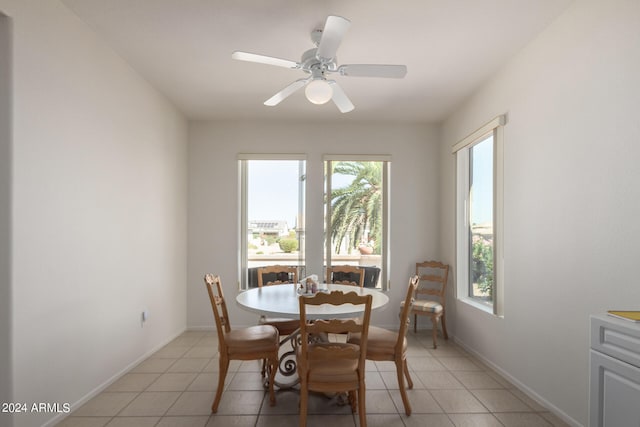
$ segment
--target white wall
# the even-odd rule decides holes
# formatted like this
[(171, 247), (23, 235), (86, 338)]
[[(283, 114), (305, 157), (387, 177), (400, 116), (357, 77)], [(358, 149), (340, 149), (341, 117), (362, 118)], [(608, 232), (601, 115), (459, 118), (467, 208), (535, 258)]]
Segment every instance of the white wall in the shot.
[(450, 118), (443, 125), (443, 244), (450, 262), (454, 260), (454, 159), (450, 152), (450, 146), (496, 115), (507, 112), (510, 120), (505, 128), (505, 319), (496, 318), (460, 303), (456, 305), (456, 338), (558, 410), (572, 424), (586, 425), (588, 410), (588, 315), (611, 309), (639, 309), (640, 287), (637, 283), (640, 228), (640, 168), (637, 163), (640, 156), (640, 3), (636, 0), (582, 0), (576, 2)]
[[(182, 331), (186, 324), (186, 263), (187, 123), (181, 115), (57, 0), (0, 0), (0, 10), (13, 19), (14, 78), (13, 203), (12, 291), (13, 295), (13, 402), (78, 403), (135, 362)], [(41, 426), (55, 414), (16, 416), (15, 426)], [(145, 306), (150, 312), (150, 320), (141, 328), (141, 311)]]
[[(8, 17), (0, 13), (0, 402), (10, 402), (12, 393), (11, 362), (11, 289), (10, 285), (11, 279), (11, 136), (11, 89), (11, 23)], [(4, 420), (2, 415), (0, 413), (0, 421)], [(8, 420), (10, 415), (3, 415)]]
[[(399, 303), (405, 293), (408, 279), (414, 270), (416, 261), (439, 255), (439, 212), (434, 202), (439, 196), (439, 151), (436, 128), (422, 125), (400, 125), (337, 123), (325, 124), (311, 123), (233, 122), (203, 122), (190, 125), (189, 166), (189, 210), (188, 321), (189, 328), (213, 327), (213, 317), (203, 281), (203, 274), (210, 272), (221, 275), (227, 298), (234, 299), (237, 294), (237, 283), (239, 212), (238, 164), (236, 157), (238, 153), (307, 153), (307, 254), (318, 270), (322, 265), (323, 202), (323, 154), (348, 154), (359, 153), (392, 155), (391, 178), (391, 280), (390, 303), (386, 310), (374, 313), (372, 322), (382, 325), (396, 326)], [(256, 322), (256, 315), (242, 311), (232, 302), (229, 306), (232, 325), (250, 325)], [(320, 108), (334, 108), (329, 105)]]

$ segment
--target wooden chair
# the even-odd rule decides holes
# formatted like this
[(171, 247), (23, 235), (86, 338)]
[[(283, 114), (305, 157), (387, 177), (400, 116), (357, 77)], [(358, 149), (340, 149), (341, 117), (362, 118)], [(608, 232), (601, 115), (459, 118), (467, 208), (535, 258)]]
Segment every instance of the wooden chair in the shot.
[[(411, 302), (414, 296), (419, 280), (417, 275), (410, 278), (405, 299), (400, 314), (400, 326), (397, 332), (373, 326), (369, 327), (366, 357), (368, 360), (379, 361), (395, 361), (396, 367), (398, 384), (406, 415), (411, 415), (412, 409), (406, 391), (404, 378), (406, 377), (407, 386), (409, 389), (413, 388), (413, 383), (409, 373), (406, 358), (406, 354), (408, 346), (406, 335), (410, 321), (409, 316), (409, 312), (411, 308)], [(360, 344), (361, 338), (360, 334), (352, 334), (349, 338), (348, 343)]]
[(296, 267), (277, 265), (267, 266), (259, 267), (257, 271), (258, 275), (258, 287), (266, 286), (290, 283), (297, 283), (297, 279), (298, 275)]
[[(292, 267), (277, 265), (272, 266), (267, 266), (258, 268), (258, 287), (277, 285), (292, 284), (298, 283), (297, 268)], [(278, 330), (281, 336), (289, 335), (296, 331), (299, 327), (299, 319), (277, 318), (268, 318), (263, 315), (260, 319), (260, 324), (267, 324), (275, 326)]]
[(346, 265), (342, 265), (340, 266), (335, 266), (327, 267), (326, 274), (326, 279), (327, 283), (332, 283), (349, 285), (363, 287), (364, 283), (365, 269), (354, 266)]
[(222, 394), (230, 360), (267, 360), (270, 367), (268, 384), (271, 406), (275, 405), (274, 379), (278, 363), (278, 355), (279, 337), (278, 330), (272, 325), (261, 325), (232, 330), (219, 276), (205, 274), (204, 280), (210, 299), (216, 325), (218, 337), (219, 357), (219, 373), (217, 391), (212, 406), (212, 412), (216, 413)]
[[(292, 267), (279, 265), (259, 267), (257, 271), (258, 283), (258, 287), (277, 285), (294, 284), (298, 282), (297, 267)], [(267, 317), (263, 314), (258, 321), (262, 325), (271, 325), (277, 328), (280, 336), (285, 337), (290, 335), (298, 330), (300, 323), (299, 319), (279, 318)], [(264, 377), (266, 370), (266, 361), (264, 359), (261, 372)], [(280, 344), (284, 342), (286, 338), (283, 338)]]
[[(319, 293), (312, 297), (301, 296), (299, 300), (300, 308), (300, 344), (297, 355), (297, 365), (300, 382), (300, 427), (306, 427), (308, 396), (309, 391), (326, 392), (348, 392), (352, 410), (356, 411), (356, 394), (357, 396), (357, 408), (359, 415), (360, 427), (366, 427), (365, 388), (365, 368), (367, 348), (367, 340), (372, 300), (372, 295), (359, 296), (354, 292), (343, 293), (339, 290), (329, 293)], [(318, 306), (324, 304), (339, 305), (347, 304), (364, 305), (364, 314), (360, 322), (353, 319), (338, 319), (309, 321), (307, 317), (307, 306)], [(359, 333), (361, 338), (359, 345), (343, 342), (314, 342), (313, 337), (324, 334), (348, 334)]]
[(430, 316), (432, 323), (433, 347), (437, 349), (437, 339), (438, 323), (442, 324), (442, 331), (444, 339), (448, 340), (448, 334), (446, 329), (445, 312), (445, 295), (447, 280), (448, 282), (449, 265), (436, 261), (425, 261), (416, 263), (416, 274), (419, 278), (420, 282), (416, 291), (415, 299), (412, 305), (411, 312), (414, 316), (414, 332), (417, 332), (417, 320), (418, 316)]

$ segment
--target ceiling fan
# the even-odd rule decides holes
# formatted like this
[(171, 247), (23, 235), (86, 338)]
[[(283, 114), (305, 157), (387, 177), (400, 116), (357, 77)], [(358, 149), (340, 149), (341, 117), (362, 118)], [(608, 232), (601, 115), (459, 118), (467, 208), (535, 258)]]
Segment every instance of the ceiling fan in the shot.
[(275, 106), (298, 90), (304, 87), (307, 99), (314, 104), (323, 104), (332, 99), (341, 112), (345, 113), (353, 110), (354, 106), (345, 93), (335, 80), (327, 79), (328, 75), (336, 73), (342, 76), (365, 77), (404, 78), (408, 68), (404, 65), (366, 64), (347, 64), (338, 66), (336, 52), (351, 22), (347, 19), (339, 16), (328, 16), (323, 29), (316, 30), (311, 33), (311, 38), (316, 47), (304, 52), (299, 62), (274, 57), (239, 51), (233, 52), (232, 59), (260, 63), (294, 69), (299, 69), (310, 75), (305, 78), (298, 79), (264, 102), (268, 106)]

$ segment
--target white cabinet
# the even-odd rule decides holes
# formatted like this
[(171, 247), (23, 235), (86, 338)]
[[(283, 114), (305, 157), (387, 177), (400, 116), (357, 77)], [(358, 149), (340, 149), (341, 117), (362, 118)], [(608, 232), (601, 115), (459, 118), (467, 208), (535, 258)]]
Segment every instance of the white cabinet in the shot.
[(590, 404), (589, 427), (640, 427), (640, 323), (617, 319), (607, 315), (591, 316), (590, 384)]

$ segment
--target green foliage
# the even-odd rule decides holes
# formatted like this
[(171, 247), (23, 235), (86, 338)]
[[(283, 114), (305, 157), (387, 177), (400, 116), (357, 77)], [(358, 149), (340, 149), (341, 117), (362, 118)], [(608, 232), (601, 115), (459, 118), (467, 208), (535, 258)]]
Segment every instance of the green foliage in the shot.
[(370, 231), (367, 238), (375, 242), (374, 253), (380, 254), (380, 247), (382, 228), (382, 162), (336, 162), (332, 173), (353, 176), (352, 182), (346, 187), (333, 190), (331, 203), (332, 209), (332, 240), (335, 252), (339, 253), (343, 242), (348, 242), (349, 248), (355, 250), (364, 240), (366, 230)]
[(479, 290), (486, 295), (491, 296), (493, 292), (494, 282), (494, 261), (493, 256), (494, 254), (492, 242), (479, 236), (474, 236), (472, 246), (472, 279), (474, 284), (476, 284)]
[(289, 253), (297, 250), (298, 248), (298, 240), (295, 238), (288, 237), (280, 239), (279, 243), (280, 249), (286, 253)]

